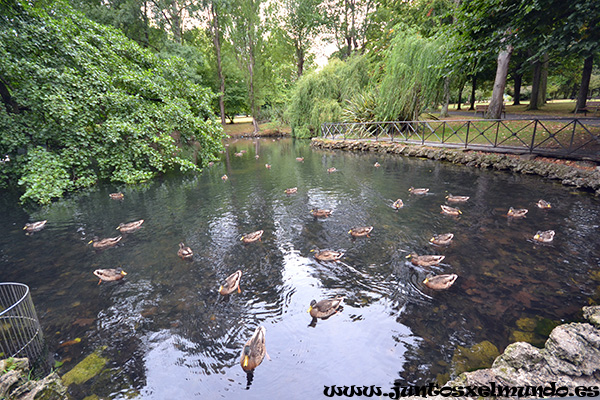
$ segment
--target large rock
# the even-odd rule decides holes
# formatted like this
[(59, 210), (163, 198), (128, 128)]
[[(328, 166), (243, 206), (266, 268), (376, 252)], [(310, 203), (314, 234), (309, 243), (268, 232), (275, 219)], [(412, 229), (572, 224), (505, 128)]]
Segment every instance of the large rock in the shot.
[(51, 400), (68, 400), (67, 389), (62, 383), (60, 378), (56, 373), (52, 373), (41, 380), (30, 380), (30, 374), (29, 363), (27, 358), (12, 358), (4, 360), (0, 360), (0, 399), (13, 400), (32, 400), (36, 399)]

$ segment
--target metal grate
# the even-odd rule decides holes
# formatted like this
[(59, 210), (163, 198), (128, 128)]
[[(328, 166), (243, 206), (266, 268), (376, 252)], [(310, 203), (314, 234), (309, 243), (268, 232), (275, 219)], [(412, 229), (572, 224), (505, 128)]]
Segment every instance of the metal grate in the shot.
[(19, 283), (0, 283), (0, 358), (15, 357), (28, 357), (31, 362), (36, 362), (42, 357), (44, 349), (43, 335), (41, 329), (30, 294), (29, 286)]

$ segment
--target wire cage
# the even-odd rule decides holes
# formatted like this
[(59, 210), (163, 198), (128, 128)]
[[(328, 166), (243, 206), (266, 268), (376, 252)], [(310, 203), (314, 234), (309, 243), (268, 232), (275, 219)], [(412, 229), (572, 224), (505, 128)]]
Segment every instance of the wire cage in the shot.
[(33, 302), (30, 295), (30, 290), (27, 285), (20, 283), (0, 283), (0, 359), (11, 357), (28, 357), (31, 363), (35, 363), (40, 362), (44, 353), (44, 344), (43, 335), (39, 321), (36, 314)]

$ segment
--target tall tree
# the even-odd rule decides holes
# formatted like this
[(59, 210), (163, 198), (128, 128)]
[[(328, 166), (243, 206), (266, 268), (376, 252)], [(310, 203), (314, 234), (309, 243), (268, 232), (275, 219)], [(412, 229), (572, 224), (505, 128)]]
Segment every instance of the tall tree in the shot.
[(224, 18), (222, 14), (221, 7), (223, 7), (223, 3), (218, 0), (208, 0), (207, 9), (208, 7), (209, 23), (209, 27), (213, 41), (216, 61), (217, 74), (219, 82), (220, 90), (218, 99), (219, 103), (220, 118), (223, 125), (226, 123), (225, 106), (224, 100), (225, 92), (225, 78), (223, 73), (222, 56), (222, 48), (221, 44), (222, 38), (222, 23)]
[(232, 0), (230, 16), (231, 22), (229, 25), (228, 32), (234, 47), (236, 57), (240, 66), (245, 72), (247, 76), (246, 82), (248, 86), (249, 106), (252, 117), (253, 128), (255, 134), (259, 131), (258, 122), (259, 108), (257, 92), (257, 85), (255, 79), (257, 52), (260, 48), (260, 44), (262, 40), (262, 23), (260, 17), (260, 12), (262, 0)]

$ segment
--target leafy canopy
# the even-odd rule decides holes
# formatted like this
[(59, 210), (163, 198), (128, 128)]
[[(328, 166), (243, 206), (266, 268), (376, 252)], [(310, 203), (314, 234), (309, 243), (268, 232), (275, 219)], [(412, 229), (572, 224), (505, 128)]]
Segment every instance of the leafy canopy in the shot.
[(68, 191), (90, 186), (101, 180), (129, 183), (139, 182), (171, 170), (189, 171), (209, 162), (221, 147), (222, 128), (214, 119), (210, 106), (214, 94), (195, 80), (194, 70), (182, 58), (174, 57), (161, 59), (127, 38), (117, 30), (94, 23), (59, 0), (38, 9), (24, 1), (0, 12), (0, 92), (2, 96), (0, 107), (0, 155), (9, 154), (11, 161), (0, 166), (0, 184), (18, 183), (25, 190), (21, 199), (46, 203)]

